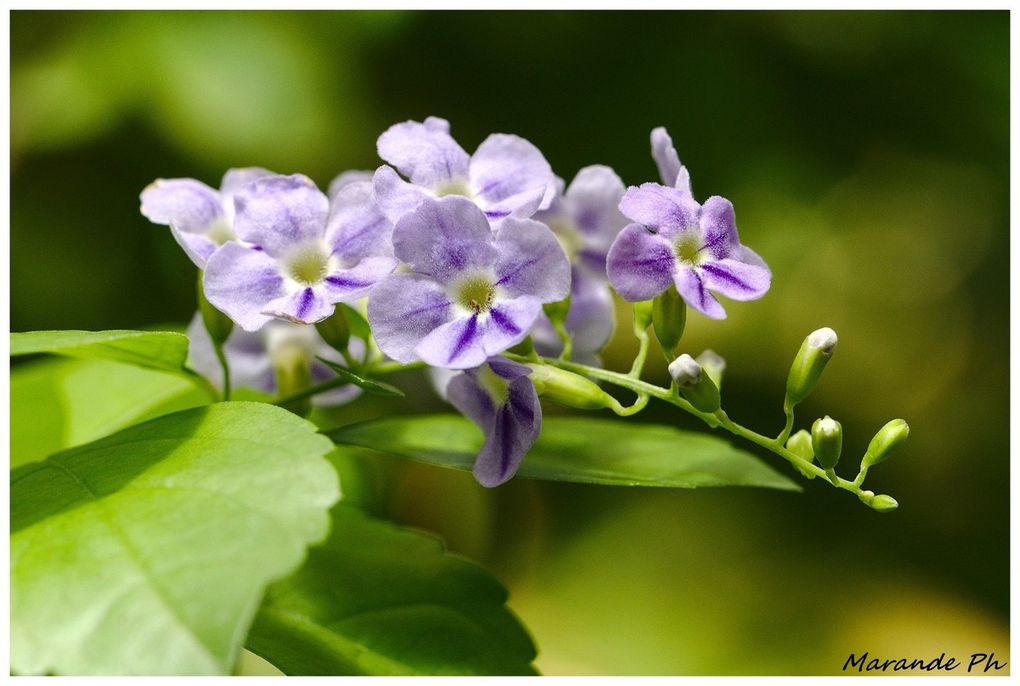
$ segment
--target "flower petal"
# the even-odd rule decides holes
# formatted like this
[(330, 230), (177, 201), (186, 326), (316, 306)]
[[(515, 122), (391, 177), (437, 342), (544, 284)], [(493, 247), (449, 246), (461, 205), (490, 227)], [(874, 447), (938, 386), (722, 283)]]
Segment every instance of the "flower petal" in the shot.
[(491, 432), (487, 432), (486, 439), (476, 461), (473, 472), (480, 484), (487, 487), (494, 487), (506, 482), (515, 474), (528, 451), (538, 437), (541, 429), (542, 411), (534, 385), (527, 376), (510, 381), (508, 392), (509, 399), (496, 410)]
[(451, 304), (444, 290), (431, 278), (418, 274), (391, 274), (378, 283), (373, 289), (368, 304), (367, 316), (374, 336), (381, 350), (389, 357), (399, 362), (407, 363), (419, 359), (414, 349), (430, 332), (449, 321), (452, 314)]
[(226, 221), (220, 198), (219, 193), (205, 184), (193, 179), (158, 179), (143, 190), (140, 196), (141, 204), (141, 213), (153, 223), (173, 226), (183, 233), (204, 233), (215, 225)]
[(208, 259), (219, 246), (203, 234), (199, 233), (184, 233), (171, 225), (170, 230), (175, 239), (195, 265), (201, 270), (205, 270)]
[(529, 219), (507, 218), (497, 231), (495, 240), (497, 284), (513, 297), (524, 295), (535, 296), (540, 302), (556, 302), (566, 297), (569, 292), (571, 274), (569, 262), (561, 246), (552, 231), (545, 224)]
[(373, 188), (376, 201), (380, 209), (393, 224), (406, 214), (412, 212), (424, 199), (433, 197), (427, 191), (404, 180), (390, 167), (385, 165), (378, 168), (373, 177)]
[(710, 251), (715, 260), (719, 260), (730, 256), (739, 243), (734, 210), (732, 203), (728, 200), (719, 196), (711, 196), (703, 205), (699, 223), (702, 231), (702, 244), (704, 248)]
[(570, 307), (565, 325), (568, 332), (572, 334), (574, 352), (579, 355), (598, 353), (608, 343), (615, 327), (615, 308), (611, 291), (603, 281), (591, 277), (579, 270), (575, 270), (572, 283)]
[(651, 232), (640, 224), (629, 224), (617, 237), (610, 249), (607, 261), (607, 272), (611, 285), (625, 300), (633, 302), (649, 300), (666, 290), (672, 284), (676, 261), (671, 245), (665, 239)]
[(329, 200), (309, 178), (299, 174), (288, 176), (274, 176), (258, 179), (241, 187), (234, 196), (235, 212), (234, 230), (240, 238), (261, 247), (270, 255), (279, 256), (291, 246), (323, 237), (329, 210)]
[(372, 181), (374, 172), (370, 170), (349, 170), (341, 173), (332, 179), (328, 187), (327, 194), (332, 200), (340, 190), (349, 183)]
[(619, 205), (619, 210), (633, 221), (654, 229), (665, 236), (672, 236), (678, 232), (698, 225), (700, 207), (689, 195), (677, 189), (653, 183), (646, 183), (638, 187), (629, 187)]
[(335, 304), (326, 297), (325, 288), (318, 286), (316, 287), (304, 287), (282, 296), (268, 303), (262, 312), (298, 324), (313, 324), (327, 318), (334, 313)]
[(691, 194), (690, 180), (688, 170), (681, 163), (671, 138), (664, 127), (656, 127), (651, 133), (651, 140), (652, 156), (655, 161), (664, 185), (676, 188), (686, 193)]
[(479, 315), (472, 314), (451, 321), (438, 327), (427, 335), (414, 349), (415, 353), (429, 365), (454, 369), (464, 369), (476, 367), (483, 363), (487, 357), (483, 345), (484, 326)]
[(591, 165), (580, 170), (571, 183), (565, 195), (571, 206), (574, 222), (578, 230), (586, 236), (592, 244), (602, 246), (607, 248), (622, 228), (629, 223), (626, 217), (617, 209), (626, 189), (621, 179), (610, 167), (602, 165)]
[(488, 317), (482, 325), (482, 346), (487, 356), (498, 355), (521, 341), (527, 336), (541, 312), (541, 304), (535, 297), (522, 296), (517, 298), (496, 303), (488, 313)]
[(519, 136), (506, 134), (491, 134), (478, 148), (470, 160), (470, 178), (471, 186), (484, 209), (489, 210), (499, 206), (501, 211), (507, 211), (517, 216), (528, 217), (536, 211), (548, 207), (556, 192), (555, 176), (549, 164), (536, 146)]
[(675, 282), (678, 292), (687, 304), (700, 312), (713, 319), (726, 319), (726, 313), (722, 306), (714, 296), (708, 292), (707, 286), (694, 268), (684, 267), (677, 271)]
[(753, 264), (749, 264), (732, 259), (725, 259), (701, 264), (698, 269), (701, 277), (706, 287), (721, 294), (730, 299), (740, 301), (746, 301), (760, 298), (769, 290), (771, 275), (767, 267)]
[(263, 168), (257, 167), (246, 167), (242, 168), (233, 168), (228, 170), (224, 175), (221, 181), (220, 188), (220, 193), (225, 196), (231, 197), (237, 193), (241, 187), (258, 179), (276, 175), (275, 173)]
[(323, 284), (327, 300), (332, 303), (341, 302), (350, 303), (368, 295), (375, 285), (394, 270), (398, 263), (395, 258), (382, 256), (373, 256), (362, 259), (353, 267), (336, 271), (326, 276)]
[(379, 156), (398, 170), (414, 184), (433, 189), (445, 184), (466, 180), (468, 174), (469, 156), (449, 134), (449, 124), (440, 118), (429, 118), (424, 123), (409, 121), (393, 125), (378, 138), (377, 147)]
[(331, 195), (331, 211), (328, 219), (325, 237), (334, 254), (339, 255), (345, 262), (356, 261), (369, 255), (392, 256), (392, 235), (393, 225), (382, 212), (375, 200), (372, 181), (354, 181), (348, 183)]
[(271, 319), (262, 312), (267, 304), (284, 294), (284, 281), (274, 260), (262, 251), (231, 242), (224, 245), (210, 257), (203, 278), (205, 294), (211, 304), (228, 315), (236, 324), (247, 331), (256, 331)]
[(458, 196), (450, 196), (438, 200), (426, 199), (412, 212), (403, 216), (396, 224), (393, 231), (393, 244), (396, 257), (408, 264), (417, 272), (427, 274), (444, 284), (448, 283), (466, 270), (491, 268), (496, 258), (496, 250), (493, 246), (492, 230), (482, 211), (468, 199)]

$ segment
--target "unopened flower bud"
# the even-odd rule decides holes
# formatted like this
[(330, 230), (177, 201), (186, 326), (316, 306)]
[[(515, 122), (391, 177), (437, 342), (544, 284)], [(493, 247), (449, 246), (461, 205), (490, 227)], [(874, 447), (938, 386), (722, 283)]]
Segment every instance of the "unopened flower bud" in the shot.
[(721, 384), (726, 367), (726, 363), (725, 359), (710, 349), (706, 349), (695, 359), (702, 367), (704, 371), (721, 391)]
[[(808, 462), (813, 462), (814, 455), (811, 434), (805, 430), (801, 430), (791, 436), (787, 441), (786, 448), (795, 454)], [(794, 462), (794, 466), (806, 477), (812, 479), (816, 476), (814, 473)]]
[(898, 503), (895, 499), (888, 495), (876, 495), (869, 504), (873, 509), (879, 512), (890, 512), (898, 508)]
[(881, 428), (872, 439), (862, 460), (862, 468), (869, 468), (886, 460), (894, 449), (901, 443), (906, 440), (909, 434), (909, 427), (903, 419), (894, 419)]
[(197, 291), (199, 310), (205, 328), (213, 342), (217, 346), (223, 346), (233, 329), (234, 323), (228, 316), (213, 306), (205, 297), (202, 272), (198, 272)]
[(830, 328), (826, 327), (815, 331), (805, 338), (791, 367), (788, 378), (786, 395), (788, 402), (792, 405), (799, 403), (811, 393), (818, 381), (837, 344), (838, 340), (836, 333)]
[(540, 397), (565, 406), (579, 409), (592, 410), (612, 407), (616, 403), (615, 399), (592, 381), (580, 375), (547, 365), (530, 363), (526, 365), (532, 370), (529, 377)]
[(337, 307), (333, 315), (315, 324), (315, 328), (324, 341), (336, 350), (342, 352), (346, 350), (349, 344), (351, 334), (347, 318), (342, 308)]
[(840, 423), (828, 416), (817, 420), (813, 424), (811, 433), (813, 453), (819, 465), (826, 470), (832, 470), (839, 461), (842, 447), (842, 428)]
[(652, 319), (653, 329), (662, 349), (669, 358), (676, 355), (676, 348), (680, 341), (684, 332), (686, 320), (686, 305), (674, 286), (670, 286), (667, 290), (652, 300)]
[(653, 305), (652, 301), (642, 301), (634, 303), (634, 326), (636, 330), (643, 331), (653, 322)]
[(698, 362), (688, 354), (682, 354), (670, 364), (668, 369), (680, 392), (695, 408), (702, 412), (713, 413), (720, 408), (720, 394), (718, 388)]

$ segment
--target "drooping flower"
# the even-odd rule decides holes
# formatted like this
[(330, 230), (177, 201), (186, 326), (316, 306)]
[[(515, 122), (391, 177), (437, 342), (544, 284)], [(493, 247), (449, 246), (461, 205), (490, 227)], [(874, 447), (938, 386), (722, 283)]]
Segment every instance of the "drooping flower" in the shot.
[(623, 229), (612, 245), (608, 256), (607, 269), (611, 284), (624, 299), (634, 302), (652, 299), (673, 284), (687, 304), (715, 320), (725, 318), (726, 314), (721, 304), (709, 291), (714, 291), (734, 300), (745, 301), (762, 297), (769, 290), (771, 274), (763, 259), (739, 241), (732, 202), (718, 196), (710, 197), (702, 206), (694, 201), (689, 192), (651, 182), (628, 189), (618, 208), (634, 222)]
[(692, 195), (689, 172), (680, 160), (671, 138), (664, 126), (653, 129), (650, 136), (651, 142), (652, 156), (656, 163), (663, 184), (677, 189)]
[(390, 244), (391, 224), (376, 207), (370, 182), (353, 182), (340, 187), (332, 202), (304, 175), (266, 177), (244, 186), (235, 194), (235, 232), (246, 244), (230, 241), (210, 256), (203, 280), (207, 300), (247, 331), (256, 331), (274, 317), (301, 323), (314, 323), (332, 315), (337, 302), (352, 302), (366, 295), (377, 282), (396, 267)]
[[(442, 118), (430, 117), (423, 122), (409, 121), (393, 125), (378, 138), (377, 147), (379, 156), (393, 167), (383, 165), (376, 171), (374, 179), (376, 196), (384, 212), (394, 222), (417, 206), (422, 199), (458, 195), (469, 198), (481, 208), (493, 223), (507, 216), (526, 218), (549, 205), (555, 192), (555, 176), (541, 152), (533, 144), (516, 135), (491, 134), (470, 157), (449, 133), (449, 123)], [(408, 178), (409, 182), (399, 176), (396, 171)]]
[(541, 430), (542, 412), (535, 387), (529, 378), (531, 371), (528, 367), (500, 357), (493, 357), (477, 368), (465, 371), (452, 379), (446, 388), (449, 400), (456, 408), (480, 427), (486, 437), (473, 469), (474, 476), (484, 487), (495, 487), (509, 480), (516, 472), (525, 455), (537, 438)]
[[(624, 184), (611, 168), (601, 165), (593, 165), (580, 170), (565, 192), (558, 193), (549, 208), (536, 214), (533, 218), (551, 227), (572, 265), (571, 300), (565, 325), (572, 338), (575, 357), (582, 359), (592, 359), (607, 343), (613, 331), (615, 314), (612, 295), (608, 287), (606, 268), (607, 255), (612, 242), (628, 221), (617, 209), (625, 190)], [(543, 354), (554, 355), (562, 351), (562, 343), (544, 313), (532, 335), (537, 349)]]
[[(280, 320), (273, 320), (257, 332), (248, 332), (235, 327), (223, 346), (228, 363), (232, 388), (247, 388), (273, 395), (277, 395), (277, 382), (273, 359), (285, 348), (299, 348), (308, 360), (311, 384), (323, 383), (337, 375), (315, 357), (321, 357), (345, 366), (342, 356), (321, 338), (314, 327), (295, 324)], [(196, 313), (187, 330), (189, 342), (189, 364), (219, 388), (222, 383), (222, 371), (210, 338), (203, 324), (201, 315)], [(321, 406), (333, 406), (351, 401), (360, 394), (360, 389), (352, 384), (314, 395), (312, 403)], [(358, 339), (352, 338), (349, 349), (357, 357), (363, 353), (363, 343)]]
[(378, 283), (368, 299), (368, 318), (380, 349), (393, 359), (404, 363), (420, 359), (433, 366), (455, 369), (473, 368), (526, 338), (544, 303), (561, 301), (569, 292), (570, 270), (566, 257), (552, 232), (540, 222), (509, 217), (493, 232), (483, 212), (472, 202), (456, 195), (438, 200), (426, 199), (412, 212), (399, 219), (392, 233), (395, 256), (406, 264), (409, 272), (391, 274)]
[(227, 170), (218, 191), (199, 181), (190, 178), (158, 179), (144, 189), (140, 196), (142, 214), (154, 223), (169, 226), (174, 237), (199, 269), (204, 269), (211, 254), (221, 245), (237, 238), (233, 228), (235, 214), (233, 198), (243, 185), (274, 174), (266, 169), (252, 167)]

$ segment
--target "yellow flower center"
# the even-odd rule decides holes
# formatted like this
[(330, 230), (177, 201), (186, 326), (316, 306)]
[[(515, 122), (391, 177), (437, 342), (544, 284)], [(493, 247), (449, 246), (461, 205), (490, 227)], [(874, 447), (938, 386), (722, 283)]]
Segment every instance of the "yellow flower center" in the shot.
[(472, 276), (459, 283), (456, 289), (456, 301), (461, 305), (477, 314), (488, 311), (495, 296), (495, 288), (490, 279), (480, 276)]
[(679, 235), (674, 244), (674, 252), (679, 261), (686, 264), (695, 265), (699, 263), (699, 258), (698, 256), (701, 251), (701, 242), (700, 237), (688, 232), (684, 232)]
[(288, 275), (296, 282), (308, 286), (320, 283), (326, 277), (328, 266), (329, 254), (322, 245), (316, 243), (302, 246), (291, 253), (286, 261)]

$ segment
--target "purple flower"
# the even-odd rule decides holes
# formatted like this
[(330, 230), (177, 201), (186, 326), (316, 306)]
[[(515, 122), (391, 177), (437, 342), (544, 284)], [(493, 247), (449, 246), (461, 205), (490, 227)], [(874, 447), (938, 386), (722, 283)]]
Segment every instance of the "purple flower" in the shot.
[(459, 195), (469, 198), (485, 211), (487, 217), (494, 222), (511, 215), (526, 218), (549, 205), (555, 192), (555, 178), (547, 161), (533, 144), (515, 135), (491, 134), (470, 157), (449, 134), (449, 123), (444, 119), (429, 117), (423, 123), (408, 121), (392, 126), (378, 138), (378, 155), (411, 181), (404, 181), (390, 166), (382, 166), (376, 171), (374, 179), (376, 196), (384, 212), (394, 222), (413, 209), (425, 198)]
[(681, 163), (671, 138), (664, 127), (657, 127), (650, 133), (652, 156), (656, 163), (663, 184), (685, 192), (691, 196), (691, 188), (689, 172)]
[[(311, 383), (316, 384), (333, 378), (337, 375), (314, 357), (321, 357), (345, 366), (342, 356), (321, 338), (314, 327), (295, 324), (274, 319), (257, 332), (247, 332), (239, 328), (233, 330), (224, 345), (224, 351), (228, 362), (232, 387), (253, 389), (272, 395), (278, 394), (273, 357), (286, 348), (296, 347), (304, 352), (310, 364)], [(200, 314), (196, 313), (187, 330), (189, 341), (189, 365), (219, 387), (222, 381), (222, 371)], [(334, 406), (351, 401), (360, 394), (360, 389), (352, 384), (315, 395), (312, 401), (317, 406)], [(363, 353), (362, 342), (352, 337), (349, 350), (357, 357)]]
[(722, 306), (709, 290), (717, 292), (731, 299), (744, 301), (763, 297), (770, 285), (771, 272), (760, 256), (739, 242), (732, 202), (715, 195), (701, 205), (694, 201), (689, 192), (653, 183), (628, 188), (619, 208), (624, 214), (637, 223), (629, 224), (619, 235), (610, 249), (607, 266), (610, 283), (625, 300), (637, 302), (652, 299), (674, 284), (686, 303), (713, 319), (724, 319), (726, 314)]
[(534, 220), (508, 218), (493, 232), (483, 212), (472, 202), (456, 195), (438, 200), (424, 199), (416, 210), (400, 219), (392, 231), (395, 256), (407, 264), (408, 272), (391, 274), (378, 283), (368, 301), (368, 318), (381, 351), (401, 363), (421, 359), (433, 366), (455, 369), (473, 368), (524, 339), (541, 311), (542, 303), (561, 301), (569, 292), (570, 272), (568, 261), (550, 229)]
[(199, 269), (204, 269), (210, 256), (220, 245), (237, 239), (233, 227), (235, 215), (233, 197), (242, 186), (257, 179), (273, 175), (269, 170), (254, 168), (229, 169), (224, 176), (218, 191), (195, 179), (158, 179), (143, 190), (140, 196), (142, 214), (154, 223), (169, 226), (174, 237)]
[(473, 470), (475, 477), (484, 487), (495, 487), (509, 480), (516, 472), (525, 455), (537, 438), (541, 429), (542, 411), (535, 388), (529, 377), (531, 370), (527, 367), (499, 357), (493, 357), (477, 368), (463, 372), (451, 380), (446, 388), (449, 400), (456, 408), (480, 427), (486, 436)]
[[(549, 226), (560, 242), (572, 265), (571, 302), (565, 326), (572, 336), (575, 354), (580, 358), (590, 358), (603, 348), (613, 333), (615, 313), (613, 299), (607, 284), (606, 267), (607, 254), (613, 241), (628, 221), (617, 209), (625, 190), (624, 184), (613, 170), (607, 166), (593, 165), (580, 170), (565, 192), (557, 195), (548, 209), (538, 213), (533, 217)], [(560, 354), (562, 343), (544, 314), (532, 335), (537, 348), (542, 354), (551, 355)]]
[(390, 247), (391, 224), (374, 203), (371, 182), (351, 182), (340, 187), (332, 202), (306, 176), (269, 176), (243, 186), (234, 197), (236, 215), (233, 226), (238, 237), (249, 244), (228, 242), (211, 255), (203, 278), (207, 300), (247, 331), (256, 331), (274, 317), (307, 324), (323, 320), (332, 314), (337, 302), (351, 302), (365, 296), (374, 285), (397, 266)]

